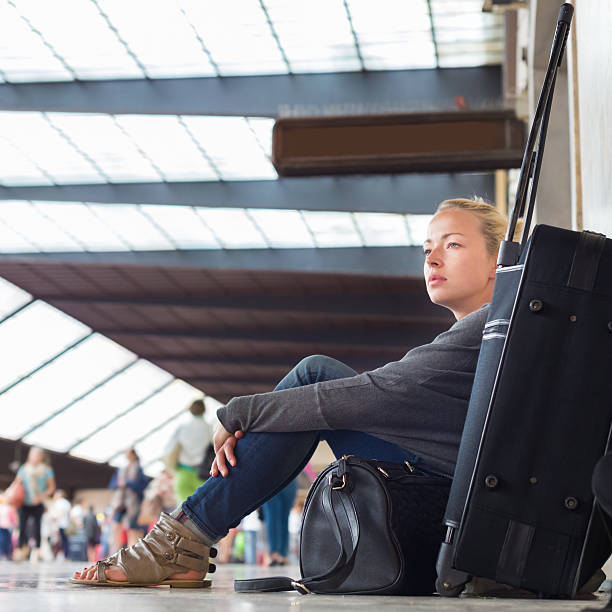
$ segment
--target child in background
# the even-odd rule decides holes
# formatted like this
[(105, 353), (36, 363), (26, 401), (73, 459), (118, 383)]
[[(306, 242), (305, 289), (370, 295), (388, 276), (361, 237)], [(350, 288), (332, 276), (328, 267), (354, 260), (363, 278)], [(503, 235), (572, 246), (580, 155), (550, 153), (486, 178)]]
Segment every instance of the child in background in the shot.
[(257, 536), (263, 524), (259, 518), (259, 510), (255, 510), (244, 518), (242, 521), (242, 527), (244, 534), (245, 541), (244, 558), (244, 563), (253, 565), (257, 564)]
[(12, 535), (12, 530), (16, 528), (18, 523), (18, 517), (16, 509), (8, 503), (3, 493), (0, 497), (0, 558), (11, 559), (12, 545), (11, 539)]

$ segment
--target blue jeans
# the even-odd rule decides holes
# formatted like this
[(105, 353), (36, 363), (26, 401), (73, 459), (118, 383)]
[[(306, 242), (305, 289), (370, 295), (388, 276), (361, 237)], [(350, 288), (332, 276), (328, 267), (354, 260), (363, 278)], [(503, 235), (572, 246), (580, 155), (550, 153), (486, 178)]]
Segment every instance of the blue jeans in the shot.
[(4, 556), (6, 559), (10, 559), (11, 555), (11, 533), (9, 529), (5, 528), (0, 528), (0, 557)]
[(281, 491), (263, 505), (264, 517), (268, 537), (269, 553), (277, 553), (283, 557), (287, 557), (289, 546), (289, 515), (294, 503), (297, 493), (297, 483), (294, 479)]
[(249, 564), (253, 565), (257, 564), (257, 531), (248, 530), (244, 530), (245, 545), (244, 554), (244, 560), (245, 564)]
[[(321, 440), (327, 441), (336, 457), (352, 454), (367, 458), (396, 462), (408, 461), (422, 472), (428, 473), (421, 459), (398, 446), (362, 432), (345, 430), (266, 433), (249, 432), (236, 444), (235, 453), (237, 463), (235, 467), (228, 466), (230, 471), (229, 476), (210, 478), (183, 502), (182, 509), (212, 541), (217, 541), (227, 534), (229, 528), (237, 526), (242, 518), (262, 505), (281, 491), (303, 470)], [(301, 360), (276, 386), (275, 391), (330, 380), (351, 377), (358, 374), (344, 363), (322, 355), (315, 355)]]

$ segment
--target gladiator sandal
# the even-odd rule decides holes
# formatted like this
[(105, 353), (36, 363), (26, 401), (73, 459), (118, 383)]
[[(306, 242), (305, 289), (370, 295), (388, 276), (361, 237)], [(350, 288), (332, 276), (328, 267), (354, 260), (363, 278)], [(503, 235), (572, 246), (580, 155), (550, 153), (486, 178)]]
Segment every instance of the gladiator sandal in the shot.
[[(151, 531), (134, 545), (128, 548), (120, 550), (108, 558), (97, 562), (97, 577), (92, 580), (71, 578), (70, 583), (101, 586), (129, 587), (167, 585), (178, 588), (202, 588), (211, 586), (211, 581), (205, 579), (206, 574), (215, 572), (215, 565), (209, 563), (209, 557), (216, 557), (216, 550), (197, 540), (192, 531), (166, 513), (162, 513), (159, 519)], [(126, 581), (114, 581), (106, 578), (106, 567), (117, 566), (126, 574)], [(184, 572), (193, 570), (204, 573), (204, 577), (199, 579), (168, 579), (171, 575)]]

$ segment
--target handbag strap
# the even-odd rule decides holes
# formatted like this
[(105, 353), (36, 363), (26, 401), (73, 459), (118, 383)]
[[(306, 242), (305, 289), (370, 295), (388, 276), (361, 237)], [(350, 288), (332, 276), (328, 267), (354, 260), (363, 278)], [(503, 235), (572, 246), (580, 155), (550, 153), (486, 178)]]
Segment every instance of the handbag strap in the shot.
[[(295, 580), (288, 577), (277, 577), (243, 580), (235, 580), (234, 585), (235, 592), (266, 592), (285, 591), (294, 589), (303, 594), (308, 594), (315, 590), (330, 590), (337, 586), (344, 580), (346, 571), (352, 568), (360, 537), (360, 525), (354, 502), (347, 481), (348, 473), (343, 465), (338, 473), (330, 473), (327, 487), (322, 502), (324, 513), (330, 524), (339, 549), (339, 553), (332, 567), (323, 573), (317, 575)], [(333, 495), (335, 491), (346, 512), (348, 524), (348, 534), (344, 536), (333, 503)]]

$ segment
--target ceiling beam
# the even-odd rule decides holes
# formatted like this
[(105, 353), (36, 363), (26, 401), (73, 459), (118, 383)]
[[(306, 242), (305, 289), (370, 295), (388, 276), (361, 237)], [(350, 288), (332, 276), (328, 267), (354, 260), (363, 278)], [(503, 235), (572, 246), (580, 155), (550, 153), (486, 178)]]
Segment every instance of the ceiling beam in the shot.
[(275, 385), (278, 380), (270, 376), (250, 376), (246, 375), (206, 376), (208, 375), (187, 376), (182, 378), (191, 384), (196, 382), (200, 385), (225, 385), (240, 384), (258, 386), (265, 386), (269, 391), (273, 390)]
[(312, 314), (339, 314), (357, 317), (367, 316), (371, 317), (392, 316), (404, 320), (413, 318), (446, 321), (451, 318), (450, 312), (445, 308), (435, 305), (426, 297), (423, 284), (422, 294), (411, 294), (407, 292), (390, 295), (369, 295), (349, 294), (340, 296), (336, 295), (299, 295), (293, 296), (279, 295), (249, 295), (189, 298), (179, 296), (166, 298), (150, 296), (126, 297), (98, 297), (37, 294), (37, 298), (48, 302), (60, 309), (69, 309), (74, 306), (125, 305), (140, 307), (174, 307), (242, 311), (307, 313)]
[(457, 68), (335, 73), (221, 77), (54, 82), (0, 84), (0, 110), (124, 114), (128, 113), (151, 114), (269, 116), (306, 115), (384, 112), (400, 112), (408, 110), (439, 110), (454, 105), (454, 96), (463, 95), (471, 106), (476, 108), (484, 104), (499, 103), (501, 99), (501, 70), (498, 65), (473, 68)]
[(91, 253), (85, 252), (57, 253), (0, 254), (0, 268), (3, 261), (16, 261), (27, 263), (41, 264), (45, 262), (75, 264), (94, 264), (128, 266), (151, 266), (199, 268), (209, 269), (319, 272), (346, 274), (364, 274), (379, 277), (384, 276), (422, 278), (423, 270), (423, 256), (421, 247), (349, 247), (345, 248), (275, 249), (192, 250), (188, 251), (124, 252)]
[(388, 326), (384, 328), (373, 328), (359, 329), (354, 326), (348, 329), (330, 328), (313, 330), (289, 328), (273, 329), (248, 328), (236, 329), (196, 329), (174, 328), (143, 330), (115, 327), (97, 327), (96, 331), (126, 346), (132, 346), (133, 340), (145, 340), (149, 338), (182, 340), (239, 341), (244, 342), (305, 344), (310, 345), (345, 345), (355, 347), (366, 346), (399, 346), (403, 347), (418, 346), (431, 342), (440, 326), (435, 324), (427, 326), (422, 325), (416, 326)]
[(288, 178), (268, 181), (234, 181), (133, 183), (39, 186), (0, 187), (0, 200), (28, 200), (108, 203), (165, 204), (220, 207), (345, 211), (425, 214), (433, 212), (437, 203), (451, 197), (479, 195), (489, 199), (495, 198), (494, 173), (409, 174), (337, 177)]
[[(245, 366), (251, 373), (260, 370), (270, 371), (276, 369), (282, 373), (278, 380), (293, 368), (298, 363), (293, 355), (284, 359), (278, 356), (273, 358), (259, 355), (248, 359), (243, 357), (221, 358), (210, 356), (174, 356), (166, 354), (149, 354), (145, 351), (140, 351), (140, 357), (153, 362), (161, 368), (172, 372), (176, 376), (184, 379), (194, 376), (188, 373), (196, 368), (200, 370), (221, 368), (225, 371), (233, 370), (244, 371)], [(376, 350), (376, 355), (369, 358), (352, 355), (348, 346), (346, 358), (352, 368), (358, 371), (365, 371), (380, 364), (380, 352)]]

